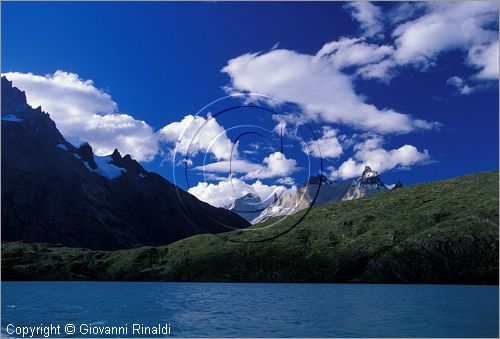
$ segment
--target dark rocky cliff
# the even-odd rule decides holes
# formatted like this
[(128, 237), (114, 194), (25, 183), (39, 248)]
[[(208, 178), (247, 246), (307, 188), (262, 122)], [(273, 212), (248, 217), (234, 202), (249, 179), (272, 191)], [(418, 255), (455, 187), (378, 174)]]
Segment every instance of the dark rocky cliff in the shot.
[(2, 76), (2, 134), (1, 138), (2, 156), (2, 183), (1, 187), (2, 201), (2, 241), (20, 240), (30, 242), (43, 242), (95, 249), (114, 249), (129, 248), (146, 245), (165, 245), (186, 237), (202, 233), (227, 231), (226, 225), (238, 228), (247, 227), (249, 223), (233, 212), (204, 203), (188, 193), (180, 189), (159, 175), (146, 170), (128, 155), (122, 156), (117, 150), (108, 157), (96, 157), (87, 143), (76, 147), (64, 139), (49, 115), (40, 108), (32, 109), (26, 102), (25, 93), (12, 86), (11, 82)]

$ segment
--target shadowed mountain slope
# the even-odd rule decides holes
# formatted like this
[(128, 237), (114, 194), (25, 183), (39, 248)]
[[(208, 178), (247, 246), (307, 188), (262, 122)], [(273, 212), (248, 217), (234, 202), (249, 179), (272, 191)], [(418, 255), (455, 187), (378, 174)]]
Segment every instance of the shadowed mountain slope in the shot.
[(162, 247), (147, 247), (109, 252), (57, 247), (40, 244), (7, 243), (2, 245), (2, 278), (9, 280), (147, 280), (186, 281), (329, 282), (498, 284), (498, 171), (493, 171), (378, 193), (352, 201), (341, 201), (313, 207), (298, 225), (286, 233), (272, 240), (250, 243), (245, 242), (265, 239), (291, 228), (306, 211), (301, 211), (276, 224), (274, 218), (245, 230), (236, 230), (218, 237), (214, 235), (199, 235)]
[(199, 200), (190, 194), (180, 189), (159, 175), (146, 170), (128, 155), (122, 156), (117, 150), (108, 156), (95, 156), (89, 144), (74, 146), (63, 137), (50, 117), (39, 107), (34, 109), (27, 105), (24, 92), (12, 86), (11, 82), (2, 76), (2, 165), (2, 241), (20, 240), (30, 242), (43, 242), (105, 250), (128, 248), (147, 245), (164, 245), (195, 234), (228, 231), (227, 226), (238, 228), (248, 227), (249, 223), (235, 213), (222, 208), (216, 208)]

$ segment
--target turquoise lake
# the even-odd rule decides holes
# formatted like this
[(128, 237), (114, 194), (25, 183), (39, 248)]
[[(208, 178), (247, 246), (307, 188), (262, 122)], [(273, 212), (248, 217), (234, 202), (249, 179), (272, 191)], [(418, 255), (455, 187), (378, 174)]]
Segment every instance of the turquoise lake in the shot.
[[(49, 336), (76, 336), (101, 337), (101, 335), (79, 333), (80, 326), (97, 328), (116, 327), (128, 328), (129, 333), (109, 336), (138, 336), (131, 334), (132, 324), (141, 324), (147, 327), (156, 327), (160, 324), (169, 326), (172, 337), (499, 337), (498, 286), (430, 285), (313, 284), (192, 283), (100, 282), (2, 282), (2, 336), (10, 336), (15, 327), (32, 326), (60, 325), (62, 334)], [(66, 335), (62, 329), (68, 324), (73, 324), (77, 332), (73, 335)]]

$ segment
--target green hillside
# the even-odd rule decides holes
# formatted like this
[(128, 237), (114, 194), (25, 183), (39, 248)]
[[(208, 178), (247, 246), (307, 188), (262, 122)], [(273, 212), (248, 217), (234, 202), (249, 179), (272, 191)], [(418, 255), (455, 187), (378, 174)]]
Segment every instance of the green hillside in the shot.
[[(279, 234), (291, 227), (305, 212), (300, 212), (281, 221), (271, 220), (247, 230), (239, 230), (224, 234), (228, 241), (213, 235), (194, 236), (163, 247), (147, 247), (110, 252), (60, 247), (44, 244), (28, 244), (16, 242), (2, 244), (2, 279), (7, 280), (142, 280), (316, 282), (466, 283), (498, 284), (498, 171), (492, 171), (380, 193), (354, 201), (338, 202), (314, 207), (294, 229), (272, 240), (253, 243), (241, 243), (265, 238)], [(271, 226), (262, 230), (254, 229)]]

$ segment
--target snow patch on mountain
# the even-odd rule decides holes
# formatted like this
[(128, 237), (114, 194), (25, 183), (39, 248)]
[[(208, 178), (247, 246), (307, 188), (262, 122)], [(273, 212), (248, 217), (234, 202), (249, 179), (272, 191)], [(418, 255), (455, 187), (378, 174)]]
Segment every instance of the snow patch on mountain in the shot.
[(65, 144), (60, 144), (56, 145), (57, 147), (65, 151), (66, 151), (70, 150), (68, 148)]
[(272, 217), (282, 216), (286, 215), (290, 215), (302, 209), (308, 205), (300, 204), (301, 201), (300, 196), (298, 199), (296, 193), (288, 192), (283, 192), (278, 196), (276, 193), (274, 196), (274, 201), (266, 208), (254, 219), (250, 222), (253, 224), (257, 224), (265, 221)]
[(263, 210), (263, 204), (260, 197), (251, 193), (247, 194), (234, 200), (230, 207), (228, 209), (238, 214), (245, 219), (250, 222), (260, 214)]
[(377, 172), (373, 171), (369, 166), (366, 166), (361, 177), (356, 179), (352, 182), (351, 186), (346, 194), (341, 200), (351, 200), (358, 199), (365, 196), (373, 193), (387, 191), (388, 189), (382, 181), (379, 176)]
[[(273, 217), (293, 214), (301, 210), (308, 208), (312, 204), (319, 205), (335, 201), (358, 199), (376, 192), (382, 192), (395, 189), (402, 187), (401, 181), (391, 185), (385, 185), (377, 173), (367, 166), (364, 171), (361, 177), (351, 181), (336, 182), (331, 180), (320, 174), (309, 178), (295, 193), (284, 192), (280, 195), (274, 194), (273, 202), (269, 204), (266, 208), (251, 221), (252, 224), (257, 224), (265, 221)], [(242, 202), (238, 198), (233, 204), (230, 209), (234, 210), (233, 206)]]
[(126, 169), (117, 166), (112, 163), (113, 161), (111, 156), (94, 156), (94, 160), (97, 165), (95, 172), (111, 180), (116, 178), (126, 172)]
[[(72, 155), (77, 159), (82, 161), (82, 163), (89, 171), (94, 172), (110, 180), (114, 179), (125, 173), (127, 171), (125, 168), (119, 167), (113, 164), (113, 159), (109, 156), (99, 156), (93, 155), (89, 158), (85, 159), (78, 154), (74, 153)], [(97, 168), (93, 168), (89, 162), (93, 161)], [(64, 145), (59, 143), (58, 148), (65, 149), (61, 146), (67, 147)]]

